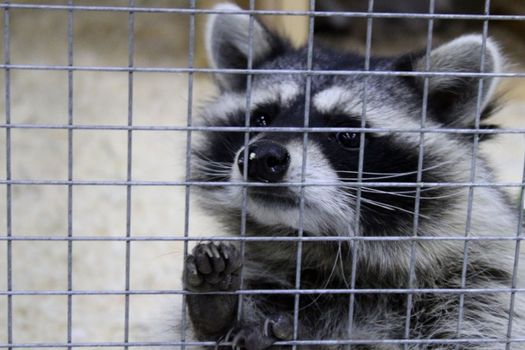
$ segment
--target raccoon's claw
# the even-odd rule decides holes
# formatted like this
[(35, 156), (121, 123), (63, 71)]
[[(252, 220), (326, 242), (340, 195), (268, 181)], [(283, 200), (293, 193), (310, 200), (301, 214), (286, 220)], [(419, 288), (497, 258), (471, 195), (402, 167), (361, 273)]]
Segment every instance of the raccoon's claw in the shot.
[(275, 338), (264, 335), (262, 331), (261, 333), (260, 327), (253, 327), (244, 327), (235, 332), (232, 342), (232, 349), (237, 350), (237, 349), (256, 350), (263, 350), (268, 348), (275, 342)]
[(240, 282), (238, 273), (242, 265), (241, 256), (237, 249), (232, 244), (219, 243), (218, 245), (214, 243), (203, 243), (198, 245), (193, 249), (192, 254), (187, 257), (185, 266), (184, 277), (186, 288), (197, 291), (232, 290), (236, 290), (239, 286)]
[(226, 335), (221, 339), (221, 343), (231, 341), (231, 345), (234, 350), (240, 349), (253, 350), (263, 350), (270, 347), (278, 340), (290, 340), (293, 336), (293, 320), (291, 316), (284, 313), (280, 313), (267, 318), (262, 327), (258, 324), (230, 329)]
[(291, 316), (287, 314), (281, 313), (270, 317), (265, 320), (263, 334), (266, 336), (272, 336), (280, 340), (291, 340), (293, 337), (293, 320)]
[(195, 262), (195, 258), (192, 256), (188, 256), (185, 266), (185, 279), (186, 285), (188, 285), (194, 287), (200, 286), (203, 283), (204, 279), (202, 275), (200, 274), (198, 270)]

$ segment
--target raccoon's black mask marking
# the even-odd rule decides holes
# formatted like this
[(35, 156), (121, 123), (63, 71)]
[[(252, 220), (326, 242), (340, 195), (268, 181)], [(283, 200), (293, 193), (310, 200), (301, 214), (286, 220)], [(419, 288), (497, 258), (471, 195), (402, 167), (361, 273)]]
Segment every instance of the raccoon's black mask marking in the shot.
[[(417, 182), (418, 154), (416, 147), (410, 148), (400, 145), (389, 135), (382, 136), (366, 133), (365, 137), (362, 182), (401, 182), (413, 183)], [(361, 219), (365, 228), (363, 234), (383, 234), (384, 226), (393, 232), (402, 224), (411, 220), (415, 204), (414, 194), (416, 189), (412, 184), (406, 187), (392, 187), (366, 188), (360, 195), (370, 202), (363, 205)], [(311, 133), (308, 137), (309, 141), (319, 146), (333, 170), (343, 183), (351, 184), (358, 181), (359, 151), (361, 132), (343, 132)], [(256, 125), (257, 118), (264, 116), (268, 127), (300, 127), (304, 125), (304, 98), (300, 95), (296, 102), (280, 110), (277, 105), (266, 105), (253, 111), (250, 125)], [(207, 157), (213, 161), (235, 166), (235, 156), (244, 146), (244, 133), (236, 132), (228, 132), (220, 133), (215, 132), (207, 134), (207, 140), (209, 145)], [(331, 116), (316, 112), (312, 107), (309, 120), (309, 127), (361, 128), (361, 123), (357, 117), (342, 114)], [(431, 157), (423, 162), (421, 182), (441, 182), (445, 180), (439, 173), (448, 167), (445, 160), (438, 157)], [(427, 189), (422, 192), (420, 212), (422, 216), (437, 216), (445, 205), (440, 208), (431, 205), (425, 197), (440, 195), (446, 195), (449, 191), (445, 189)], [(259, 135), (253, 132), (250, 136), (284, 145), (291, 140), (302, 143), (303, 133), (280, 133), (272, 132)], [(245, 113), (240, 111), (228, 117), (227, 122), (213, 125), (238, 126), (245, 126)], [(203, 172), (198, 180), (209, 181), (230, 181), (230, 174), (217, 174)], [(266, 192), (286, 192), (284, 188), (251, 188), (249, 194), (257, 189), (259, 195)], [(355, 188), (342, 187), (341, 190), (353, 196), (357, 193)], [(358, 139), (354, 146), (350, 140), (344, 143), (345, 138)], [(438, 164), (434, 172), (430, 171), (433, 164)], [(274, 198), (278, 201), (285, 196)], [(386, 205), (373, 205), (379, 202)], [(399, 210), (391, 210), (392, 206)]]

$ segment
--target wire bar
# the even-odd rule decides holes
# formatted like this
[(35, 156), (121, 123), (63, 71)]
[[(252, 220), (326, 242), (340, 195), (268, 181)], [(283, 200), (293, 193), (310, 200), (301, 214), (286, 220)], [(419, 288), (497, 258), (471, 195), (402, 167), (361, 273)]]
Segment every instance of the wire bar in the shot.
[(264, 129), (260, 127), (230, 126), (232, 127), (212, 126), (208, 127), (204, 126), (175, 126), (135, 125), (131, 126), (125, 125), (81, 125), (77, 124), (73, 125), (45, 124), (27, 124), (13, 123), (11, 124), (0, 124), (0, 129), (55, 129), (103, 130), (120, 131), (136, 130), (145, 131), (178, 131), (185, 132), (189, 131), (210, 132), (256, 132), (303, 133), (303, 132), (316, 133), (352, 132), (369, 133), (379, 133), (377, 132), (401, 134), (402, 133), (430, 133), (461, 134), (465, 135), (478, 134), (492, 135), (503, 134), (525, 134), (525, 128), (513, 128), (475, 129), (449, 128), (445, 129), (435, 128), (389, 128), (369, 127), (365, 128), (357, 127), (328, 127), (324, 128), (320, 127), (268, 127)]
[[(423, 339), (419, 340), (411, 339), (363, 339), (341, 340), (307, 340), (285, 341), (280, 341), (273, 343), (277, 346), (310, 346), (314, 345), (321, 346), (354, 345), (378, 345), (395, 344), (399, 345), (406, 344), (493, 344), (506, 343), (508, 339), (479, 339), (474, 338), (470, 339)], [(217, 342), (201, 342), (190, 341), (186, 342), (131, 342), (127, 343), (117, 342), (102, 342), (92, 343), (84, 342), (72, 343), (71, 346), (80, 348), (85, 347), (121, 347), (125, 346), (132, 347), (179, 347), (183, 345), (190, 346), (203, 346), (213, 348), (217, 346)], [(59, 343), (17, 343), (15, 344), (0, 344), (0, 348), (58, 348), (67, 347), (69, 344)], [(525, 343), (525, 338), (515, 338), (510, 341), (516, 343)], [(231, 345), (231, 343), (225, 342), (224, 345)]]
[[(349, 235), (356, 236), (360, 236), (361, 218), (362, 192), (362, 188), (357, 188), (356, 197), (356, 205), (353, 223), (353, 231), (349, 227)], [(371, 51), (372, 39), (373, 18), (369, 17), (367, 21), (366, 43), (364, 69), (366, 71), (370, 70)], [(358, 241), (351, 241), (352, 245), (350, 250), (351, 256), (351, 275), (350, 288), (355, 289), (357, 274), (357, 267)], [(359, 155), (358, 164), (358, 172), (357, 181), (361, 183), (363, 176), (365, 152), (365, 133), (360, 133)], [(362, 89), (363, 93), (362, 99), (361, 126), (362, 130), (366, 128), (366, 122), (368, 83), (368, 77), (364, 76), (363, 85)], [(352, 338), (355, 308), (355, 295), (351, 294), (349, 299), (348, 322), (348, 338)], [(368, 0), (368, 12), (373, 14), (374, 8), (374, 0)], [(341, 249), (341, 244), (338, 248)]]
[[(478, 133), (474, 134), (471, 153), (472, 151), (470, 170), (470, 178), (471, 182), (474, 182), (476, 178), (476, 169), (480, 137)], [(471, 232), (472, 216), (474, 197), (474, 187), (469, 187), (468, 194), (467, 215), (465, 227), (465, 236), (469, 236)], [(477, 97), (475, 115), (475, 129), (479, 129), (480, 125), (484, 80), (480, 79), (478, 82)], [(488, 34), (488, 21), (483, 22), (482, 44), (480, 60), (480, 72), (484, 72), (484, 68), (486, 59), (486, 50)], [(464, 245), (462, 270), (461, 277), (461, 287), (465, 289), (469, 255), (469, 250), (468, 241), (464, 241)], [(457, 333), (457, 337), (460, 337), (464, 315), (464, 296), (462, 293), (459, 297)], [(485, 14), (489, 14), (490, 8), (490, 0), (485, 0)], [(459, 350), (459, 345), (457, 345), (455, 350)]]
[[(431, 64), (431, 55), (433, 36), (433, 19), (429, 19), (427, 26), (427, 41), (425, 57), (425, 70), (430, 70)], [(421, 201), (421, 187), (417, 186), (416, 191), (414, 210), (412, 236), (417, 237), (419, 234), (419, 216)], [(420, 120), (421, 129), (425, 128), (427, 118), (429, 90), (429, 78), (424, 78), (422, 103), (421, 122)], [(417, 182), (421, 182), (423, 173), (424, 149), (425, 132), (421, 132), (419, 135), (418, 160), (416, 179)], [(415, 282), (415, 264), (417, 251), (415, 241), (411, 241), (410, 263), (408, 275), (408, 287), (411, 289)], [(411, 323), (413, 303), (413, 295), (408, 293), (407, 297), (406, 314), (404, 335), (405, 339), (409, 339), (411, 331)], [(435, 0), (429, 0), (429, 14), (433, 14), (435, 9)], [(403, 349), (408, 350), (408, 346), (406, 343)]]
[(525, 77), (525, 72), (506, 72), (490, 73), (468, 72), (430, 72), (418, 71), (372, 70), (368, 71), (358, 70), (326, 70), (280, 69), (254, 69), (218, 68), (163, 67), (149, 67), (99, 66), (77, 66), (51, 65), (5, 64), (0, 64), (0, 69), (25, 70), (78, 71), (117, 72), (127, 72), (164, 73), (176, 73), (180, 74), (193, 73), (209, 73), (240, 74), (245, 75), (250, 74), (254, 75), (259, 74), (303, 75), (350, 76), (368, 76), (433, 77), (443, 76), (444, 77), (470, 77), (474, 78), (493, 77), (518, 78)]
[[(471, 294), (487, 294), (500, 293), (504, 294), (515, 293), (525, 293), (525, 288), (451, 288), (414, 288), (410, 289), (402, 288), (397, 289), (393, 288), (355, 289), (333, 289), (325, 288), (322, 289), (246, 289), (228, 292), (229, 291), (223, 291), (203, 292), (198, 294), (207, 295), (310, 295), (340, 295), (363, 294), (375, 295), (386, 294), (397, 294), (401, 295), (412, 294), (448, 294), (452, 295)], [(25, 290), (15, 291), (10, 292), (0, 291), (0, 295), (15, 296), (13, 295), (22, 296), (38, 295), (55, 296), (80, 295), (190, 295), (194, 293), (182, 290), (132, 290), (126, 291), (122, 290), (76, 290), (70, 291), (62, 290), (41, 290), (37, 291)]]
[[(305, 96), (304, 109), (303, 126), (307, 129), (310, 123), (312, 79), (311, 75), (305, 75), (305, 82), (304, 91)], [(311, 70), (313, 66), (314, 35), (314, 17), (310, 16), (308, 22), (308, 38), (306, 64), (307, 70)], [(296, 247), (296, 257), (295, 262), (296, 266), (295, 273), (295, 289), (301, 289), (301, 281), (303, 250), (302, 241), (298, 241)], [(306, 181), (306, 169), (308, 153), (308, 138), (309, 134), (305, 131), (302, 136), (302, 153), (300, 179), (303, 185)], [(301, 185), (299, 197), (299, 229), (297, 233), (298, 237), (304, 236), (305, 187)], [(295, 295), (293, 311), (293, 330), (292, 339), (297, 340), (299, 333), (299, 317), (300, 295)], [(309, 0), (308, 4), (310, 11), (315, 10), (316, 0)], [(291, 349), (296, 350), (296, 344)]]
[[(190, 15), (189, 32), (188, 63), (188, 67), (192, 68), (194, 63), (195, 43), (195, 15)], [(187, 127), (191, 127), (193, 124), (193, 73), (188, 73), (188, 97), (187, 114), (186, 123)], [(184, 209), (184, 237), (189, 238), (190, 216), (190, 198), (191, 188), (189, 185), (185, 187), (185, 193), (184, 200), (185, 204)], [(181, 350), (185, 349), (187, 325), (186, 298), (184, 294), (181, 301)], [(186, 181), (189, 181), (191, 177), (191, 159), (192, 131), (188, 129), (186, 136), (186, 156), (185, 154), (186, 164), (185, 175)], [(186, 262), (188, 254), (188, 240), (184, 240), (183, 253), (183, 265)], [(193, 10), (196, 4), (195, 0), (190, 0), (190, 6)]]
[[(130, 11), (128, 15), (128, 66), (133, 68), (134, 62), (135, 40), (135, 15), (134, 11)], [(126, 189), (126, 237), (131, 237), (132, 213), (132, 186), (127, 184)], [(133, 130), (127, 130), (127, 164), (126, 175), (127, 181), (132, 181), (133, 139)], [(127, 126), (133, 126), (133, 71), (128, 72), (128, 87)], [(131, 258), (131, 240), (125, 241), (125, 281), (124, 279), (125, 290), (129, 290), (131, 282), (130, 280)], [(124, 343), (129, 343), (130, 314), (130, 296), (127, 294), (124, 301)], [(129, 0), (129, 7), (133, 8), (135, 4), (135, 0)], [(125, 346), (124, 349), (127, 350), (129, 346)]]
[(137, 7), (133, 8), (124, 6), (120, 7), (112, 6), (51, 5), (51, 4), (42, 5), (36, 4), (15, 4), (6, 3), (0, 4), (0, 8), (9, 9), (43, 10), (80, 11), (124, 12), (162, 13), (206, 15), (213, 14), (226, 14), (251, 15), (260, 16), (264, 15), (285, 16), (344, 17), (370, 18), (382, 18), (423, 19), (432, 19), (475, 20), (482, 21), (486, 20), (497, 21), (518, 21), (525, 20), (525, 15), (509, 15), (443, 14), (413, 13), (366, 12), (334, 11), (295, 11), (273, 10), (249, 10), (225, 11), (210, 9), (197, 9), (154, 7)]
[[(246, 69), (252, 69), (254, 62), (254, 31), (255, 21), (254, 17), (251, 13), (249, 16), (248, 38), (247, 42), (248, 46)], [(253, 78), (252, 74), (248, 74), (246, 77), (246, 89), (244, 123), (245, 127), (249, 128), (251, 123), (251, 107), (252, 93), (251, 95)], [(248, 198), (247, 193), (247, 187), (243, 186), (242, 189), (242, 204), (240, 220), (239, 235), (242, 239), (246, 236), (247, 216), (247, 202)], [(244, 289), (244, 280), (245, 274), (244, 265), (246, 249), (245, 241), (239, 241), (239, 249), (243, 265), (240, 270), (240, 280), (239, 289)], [(244, 136), (242, 153), (245, 160), (249, 159), (250, 150), (249, 149), (250, 133), (245, 131)], [(244, 301), (243, 297), (239, 295), (237, 303), (237, 311), (236, 318), (237, 322), (241, 322), (243, 313)], [(243, 163), (242, 176), (244, 182), (248, 182), (248, 160)], [(255, 9), (255, 0), (250, 0), (248, 5), (250, 10)]]
[[(74, 23), (74, 15), (71, 9), (68, 13), (67, 33), (68, 47), (68, 65), (73, 66), (73, 55), (74, 43), (73, 39)], [(68, 185), (67, 214), (67, 231), (68, 237), (73, 238), (73, 185)], [(68, 266), (67, 279), (68, 292), (73, 290), (73, 240), (69, 240), (67, 248), (67, 262)], [(68, 125), (73, 125), (74, 121), (73, 114), (73, 71), (68, 71)], [(73, 129), (68, 129), (68, 181), (73, 181)], [(72, 336), (72, 324), (73, 304), (72, 295), (68, 295), (67, 304), (67, 342), (70, 343), (73, 341)], [(73, 5), (73, 0), (68, 0), (69, 5)], [(72, 348), (68, 346), (68, 350)]]
[[(10, 13), (9, 8), (5, 8), (3, 15), (4, 24), (3, 25), (3, 40), (4, 62), (6, 65), (10, 65)], [(11, 72), (9, 68), (4, 69), (5, 82), (4, 86), (5, 92), (4, 100), (5, 106), (5, 122), (8, 126), (11, 122)], [(6, 183), (6, 234), (8, 238), (13, 236), (12, 227), (12, 186)], [(13, 291), (13, 264), (12, 241), (8, 240), (6, 249), (7, 277), (7, 291)], [(5, 141), (6, 145), (6, 181), (10, 181), (12, 176), (11, 145), (11, 130), (6, 129), (6, 137)], [(13, 303), (12, 296), (7, 296), (7, 339), (8, 343), (13, 343)], [(9, 5), (9, 0), (4, 0), (4, 5)], [(7, 349), (13, 349), (9, 345)]]
[(501, 188), (523, 187), (523, 182), (500, 182), (496, 183), (486, 182), (404, 182), (317, 182), (307, 182), (303, 183), (297, 182), (268, 183), (262, 182), (218, 182), (196, 181), (154, 181), (136, 180), (132, 181), (120, 180), (111, 181), (97, 180), (75, 180), (71, 181), (63, 180), (43, 180), (15, 179), (13, 180), (0, 180), (0, 185), (48, 185), (52, 186), (63, 185), (92, 186), (126, 186), (130, 185), (135, 186), (185, 186), (189, 185), (197, 187), (219, 187), (217, 186), (228, 187), (244, 186), (251, 187), (280, 187), (284, 186), (297, 187), (306, 186), (317, 187), (336, 186), (342, 188), (375, 187), (379, 188), (384, 187), (402, 187), (406, 188), (417, 187), (424, 187), (429, 189), (438, 188), (488, 187)]
[(467, 237), (461, 236), (424, 236), (425, 232), (422, 232), (422, 236), (415, 237), (411, 236), (310, 236), (295, 237), (285, 236), (252, 236), (242, 237), (213, 235), (189, 237), (164, 235), (155, 236), (135, 235), (130, 237), (120, 236), (111, 237), (105, 236), (75, 236), (71, 237), (63, 236), (20, 235), (12, 236), (0, 236), (0, 241), (151, 241), (155, 242), (172, 241), (190, 241), (194, 242), (207, 241), (241, 241), (264, 242), (268, 241), (283, 242), (296, 242), (300, 241), (309, 242), (340, 242), (363, 241), (520, 241), (525, 240), (525, 237), (505, 236), (471, 236)]
[[(518, 219), (515, 250), (514, 262), (512, 274), (512, 279), (511, 288), (516, 288), (518, 281), (518, 274), (520, 258), (521, 246), (521, 239), (519, 239), (523, 237), (524, 209), (525, 191), (525, 186), (520, 189), (518, 212)], [(513, 292), (511, 292), (509, 310), (509, 319), (507, 331), (507, 337), (509, 341), (506, 345), (506, 350), (510, 350), (512, 343), (511, 345), (510, 339), (512, 338), (513, 322), (515, 311), (514, 313), (516, 298), (516, 294)], [(523, 171), (522, 176), (523, 181), (525, 181), (525, 158), (524, 161), (524, 167)]]

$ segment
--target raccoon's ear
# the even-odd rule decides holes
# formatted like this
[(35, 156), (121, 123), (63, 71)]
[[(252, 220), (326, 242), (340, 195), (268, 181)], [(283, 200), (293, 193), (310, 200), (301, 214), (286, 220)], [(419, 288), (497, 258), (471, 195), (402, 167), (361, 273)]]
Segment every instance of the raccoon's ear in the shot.
[[(492, 39), (487, 38), (485, 44), (483, 69), (481, 69), (481, 59), (483, 48), (483, 37), (479, 35), (465, 35), (442, 45), (431, 51), (430, 58), (430, 72), (443, 72), (452, 73), (452, 75), (429, 77), (428, 106), (434, 117), (447, 126), (465, 128), (473, 127), (475, 122), (479, 91), (479, 78), (464, 76), (454, 76), (453, 73), (500, 73), (503, 69), (503, 57), (496, 43)], [(492, 77), (483, 79), (480, 101), (480, 113), (488, 106), (499, 79)], [(425, 71), (426, 63), (425, 56), (419, 58), (413, 67), (417, 71)], [(418, 88), (423, 91), (424, 77), (416, 77)]]
[[(209, 61), (213, 68), (224, 69), (246, 69), (248, 64), (250, 41), (249, 37), (250, 29), (250, 16), (246, 14), (222, 13), (210, 15), (207, 25), (205, 42)], [(269, 31), (261, 22), (254, 18), (252, 33), (252, 63), (253, 67), (262, 62), (281, 53), (286, 48), (286, 41)], [(246, 85), (246, 75), (240, 74), (217, 73), (216, 77), (221, 88), (227, 90), (237, 90), (244, 89)], [(225, 3), (214, 6), (213, 10), (228, 12), (240, 11), (243, 10), (234, 4)]]

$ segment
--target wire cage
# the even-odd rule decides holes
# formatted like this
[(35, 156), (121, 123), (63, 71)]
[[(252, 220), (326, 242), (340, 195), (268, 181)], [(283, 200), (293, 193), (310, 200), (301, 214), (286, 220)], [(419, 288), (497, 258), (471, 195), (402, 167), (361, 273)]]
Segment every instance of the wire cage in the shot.
[[(525, 112), (525, 7), (517, 2), (474, 0), (460, 4), (443, 0), (389, 2), (377, 0), (240, 1), (239, 17), (249, 15), (252, 28), (247, 35), (250, 52), (247, 67), (227, 69), (207, 66), (204, 45), (204, 26), (210, 15), (225, 16), (225, 10), (211, 7), (220, 1), (61, 0), (31, 1), (4, 0), (0, 4), (3, 39), (1, 47), (0, 122), (0, 243), (0, 348), (215, 348), (215, 339), (197, 340), (192, 334), (185, 304), (189, 293), (182, 286), (183, 265), (195, 244), (205, 241), (229, 241), (242, 246), (250, 242), (279, 242), (296, 246), (294, 288), (234, 291), (241, 302), (245, 296), (281, 294), (293, 297), (293, 337), (275, 344), (292, 348), (358, 348), (468, 348), (519, 349), (525, 346), (525, 336), (513, 333), (514, 308), (524, 290), (518, 283), (525, 183), (523, 123)], [(471, 135), (469, 182), (423, 182), (425, 149), (421, 140), (417, 149), (417, 178), (414, 184), (413, 235), (309, 236), (304, 229), (304, 189), (310, 186), (340, 186), (334, 182), (309, 183), (304, 175), (309, 154), (308, 141), (312, 134), (349, 130), (341, 127), (318, 128), (309, 126), (312, 79), (321, 76), (363, 76), (362, 124), (351, 129), (364, 138), (367, 132), (409, 135), (423, 139), (428, 135), (439, 133)], [(252, 186), (272, 186), (261, 182), (215, 183), (192, 179), (193, 149), (202, 134), (228, 132), (244, 134), (246, 154), (252, 133), (262, 131), (250, 124), (250, 112), (246, 112), (245, 126), (212, 127), (199, 124), (200, 107), (217, 94), (212, 76), (226, 73), (246, 77), (245, 106), (250, 106), (252, 81), (259, 73), (304, 77), (304, 126), (265, 128), (265, 132), (301, 134), (302, 140), (302, 180), (286, 184), (301, 189), (298, 236), (246, 235), (246, 190)], [(303, 244), (349, 244), (356, 248), (360, 242), (411, 242), (410, 270), (413, 274), (417, 241), (460, 241), (464, 246), (460, 288), (420, 287), (411, 280), (404, 288), (360, 288), (356, 283), (356, 260), (351, 261), (348, 288), (301, 287)], [(298, 332), (302, 299), (312, 295), (342, 295), (348, 298), (348, 320), (352, 319), (359, 295), (394, 294), (406, 297), (406, 313), (401, 337), (356, 337), (351, 335), (328, 339), (302, 339)], [(473, 294), (498, 293), (509, 299), (506, 333), (497, 338), (412, 337), (410, 330), (415, 297), (432, 294), (455, 295), (459, 302), (456, 328), (461, 329), (464, 299)], [(500, 78), (502, 106), (490, 119), (501, 127), (481, 127), (481, 101), (477, 101), (475, 129), (431, 127), (426, 122), (429, 78), (449, 76), (466, 77), (479, 81), (479, 92), (487, 79)], [(481, 33), (484, 49), (479, 62), (484, 62), (488, 37), (494, 38), (504, 50), (509, 66), (503, 72), (430, 72), (428, 68), (415, 72), (371, 69), (371, 58), (423, 50), (428, 58), (432, 48), (464, 33)], [(375, 76), (424, 78), (426, 91), (421, 97), (423, 111), (417, 129), (372, 127), (366, 125), (367, 78)], [(463, 235), (448, 237), (418, 236), (418, 216), (423, 190), (442, 187), (467, 190), (467, 212)], [(496, 288), (470, 288), (464, 279), (469, 265), (469, 245), (492, 241), (513, 243), (511, 284)], [(287, 35), (295, 45), (306, 45), (305, 69), (256, 69), (253, 60), (253, 20), (260, 17), (268, 27)], [(470, 232), (470, 219), (477, 188), (498, 188), (507, 193), (516, 214), (517, 229), (497, 235), (478, 236)], [(198, 187), (241, 186), (245, 200), (239, 220), (240, 232), (228, 232), (193, 201)], [(327, 71), (314, 68), (313, 55), (318, 45), (362, 52), (363, 65), (360, 69)], [(349, 185), (357, 191), (356, 212), (360, 212), (362, 188), (396, 186), (395, 181), (363, 181), (364, 147), (360, 145), (357, 178)], [(488, 158), (495, 181), (478, 181), (476, 176), (477, 157)], [(487, 143), (479, 141), (493, 135)]]

